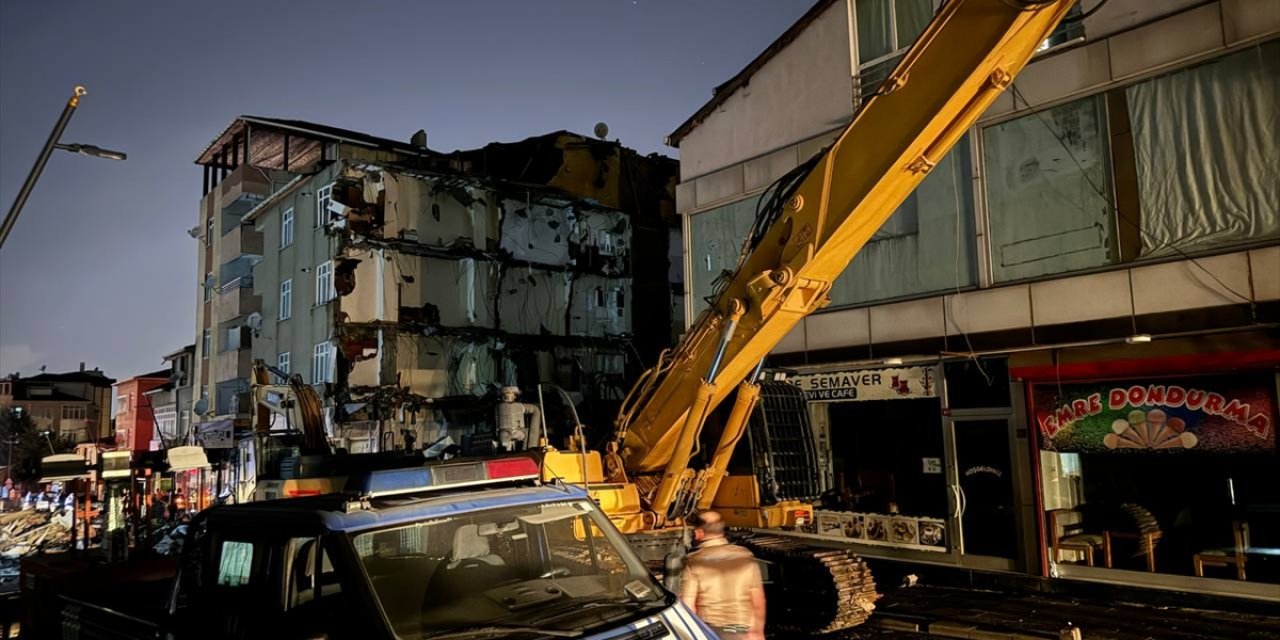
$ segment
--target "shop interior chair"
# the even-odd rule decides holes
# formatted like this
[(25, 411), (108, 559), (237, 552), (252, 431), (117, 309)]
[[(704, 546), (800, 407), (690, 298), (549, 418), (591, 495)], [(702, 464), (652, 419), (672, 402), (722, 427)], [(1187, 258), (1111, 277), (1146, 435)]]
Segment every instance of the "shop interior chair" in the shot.
[[(1155, 517), (1147, 508), (1137, 504), (1127, 503), (1120, 506), (1121, 513), (1125, 515), (1123, 523), (1117, 518), (1116, 526), (1125, 528), (1113, 529), (1110, 525), (1104, 532), (1104, 548), (1108, 550), (1107, 567), (1112, 568), (1111, 553), (1115, 548), (1114, 540), (1133, 540), (1136, 544), (1137, 550), (1135, 555), (1145, 556), (1147, 571), (1154, 573), (1156, 569), (1155, 548), (1163, 534)], [(1134, 529), (1126, 528), (1131, 525)]]
[(1054, 562), (1061, 562), (1061, 551), (1083, 552), (1087, 566), (1095, 566), (1094, 554), (1098, 549), (1103, 552), (1106, 566), (1111, 566), (1111, 556), (1109, 539), (1106, 535), (1087, 532), (1082, 514), (1074, 509), (1054, 509), (1048, 511), (1048, 530), (1052, 539), (1051, 548)]
[(1238, 579), (1242, 581), (1246, 580), (1246, 572), (1245, 568), (1249, 546), (1249, 526), (1247, 522), (1237, 520), (1232, 523), (1234, 542), (1234, 547), (1204, 550), (1194, 555), (1193, 560), (1195, 575), (1203, 578), (1205, 565), (1220, 566), (1235, 566)]

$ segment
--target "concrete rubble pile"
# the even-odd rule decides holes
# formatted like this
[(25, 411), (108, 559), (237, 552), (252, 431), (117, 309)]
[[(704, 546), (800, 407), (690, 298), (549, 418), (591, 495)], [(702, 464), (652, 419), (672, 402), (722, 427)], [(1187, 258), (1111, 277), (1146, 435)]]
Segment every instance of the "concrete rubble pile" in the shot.
[(71, 543), (71, 534), (69, 524), (70, 513), (64, 514), (26, 510), (0, 515), (0, 558), (13, 559), (29, 556), (37, 553), (64, 549)]

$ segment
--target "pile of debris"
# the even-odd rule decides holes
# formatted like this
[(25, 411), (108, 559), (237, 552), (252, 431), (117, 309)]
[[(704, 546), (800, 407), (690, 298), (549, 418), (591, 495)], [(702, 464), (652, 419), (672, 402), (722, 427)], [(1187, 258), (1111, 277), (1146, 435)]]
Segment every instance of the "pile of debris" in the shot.
[(64, 550), (71, 542), (68, 518), (62, 514), (28, 510), (0, 514), (0, 557), (11, 559), (24, 557), (45, 551)]

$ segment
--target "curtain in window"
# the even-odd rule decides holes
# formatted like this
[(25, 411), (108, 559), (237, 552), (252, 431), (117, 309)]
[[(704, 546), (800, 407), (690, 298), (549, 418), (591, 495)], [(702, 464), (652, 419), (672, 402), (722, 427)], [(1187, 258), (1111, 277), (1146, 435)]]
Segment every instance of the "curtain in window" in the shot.
[(894, 0), (897, 37), (897, 44), (899, 49), (903, 49), (912, 45), (931, 20), (933, 13), (933, 0)]
[(1161, 256), (1183, 251), (1210, 249), (1247, 241), (1280, 237), (1280, 42), (1272, 41), (1207, 63), (1129, 87), (1126, 95), (1132, 127), (1139, 186), (1142, 256)]
[(916, 294), (946, 290), (971, 285), (974, 281), (972, 179), (969, 141), (967, 135), (943, 159), (855, 257), (851, 264), (834, 282), (831, 296), (833, 306), (876, 301)]
[(894, 51), (892, 39), (892, 26), (889, 0), (857, 0), (855, 7), (857, 28), (859, 62), (864, 63)]
[(1104, 265), (1110, 261), (1113, 230), (1105, 109), (1101, 96), (1094, 96), (986, 128), (983, 133), (993, 274), (996, 281), (1007, 281), (1066, 272)]

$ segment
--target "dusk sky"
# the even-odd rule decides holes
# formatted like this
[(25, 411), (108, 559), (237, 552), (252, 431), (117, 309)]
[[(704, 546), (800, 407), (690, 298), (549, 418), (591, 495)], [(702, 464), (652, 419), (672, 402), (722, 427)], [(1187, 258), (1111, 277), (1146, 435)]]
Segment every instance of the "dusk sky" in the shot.
[(6, 211), (75, 84), (89, 89), (61, 141), (126, 151), (130, 159), (120, 163), (56, 151), (0, 255), (0, 373), (73, 370), (82, 361), (120, 379), (161, 368), (161, 356), (195, 340), (196, 242), (185, 234), (197, 222), (202, 173), (192, 160), (235, 117), (242, 114), (294, 118), (405, 140), (420, 127), (428, 131), (430, 148), (445, 151), (519, 139), (564, 128), (588, 135), (599, 120), (627, 147), (676, 155), (662, 139), (709, 98), (713, 87), (729, 78), (810, 7), (812, 0), (524, 0), (324, 2), (77, 1), (0, 3), (0, 203)]

